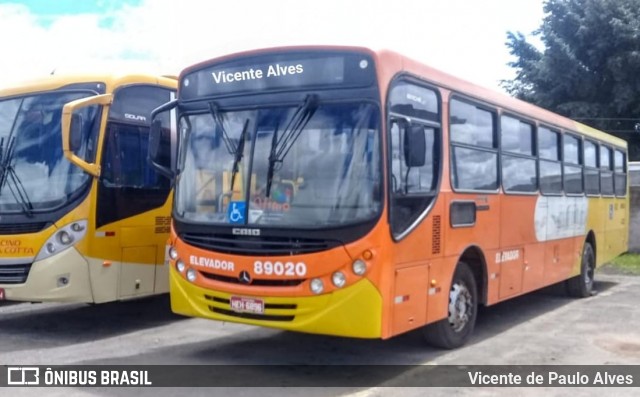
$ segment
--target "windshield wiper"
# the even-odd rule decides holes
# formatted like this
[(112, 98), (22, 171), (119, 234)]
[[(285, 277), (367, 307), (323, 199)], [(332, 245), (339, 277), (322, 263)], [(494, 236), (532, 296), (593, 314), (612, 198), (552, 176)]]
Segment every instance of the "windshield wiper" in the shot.
[[(32, 217), (33, 205), (29, 198), (26, 190), (24, 186), (11, 163), (15, 147), (15, 136), (8, 139), (5, 148), (5, 138), (0, 138), (0, 195), (2, 194), (2, 190), (6, 184), (16, 201), (20, 205), (27, 216)], [(13, 183), (9, 185), (8, 180)]]
[(232, 174), (230, 188), (230, 192), (233, 193), (235, 178), (237, 174), (240, 161), (242, 160), (247, 132), (250, 119), (246, 119), (241, 133), (240, 140), (236, 149), (234, 158), (234, 162), (232, 168)]
[(235, 155), (237, 154), (237, 147), (228, 135), (224, 128), (222, 118), (217, 104), (212, 100), (209, 104), (209, 109), (214, 121), (220, 130), (221, 131), (223, 140), (227, 149), (230, 154)]
[(318, 96), (311, 94), (306, 97), (304, 101), (294, 113), (284, 130), (279, 140), (278, 137), (278, 128), (276, 127), (272, 140), (271, 149), (267, 174), (266, 197), (270, 197), (270, 192), (275, 171), (275, 167), (276, 163), (282, 163), (284, 159), (298, 138), (304, 128), (314, 114), (318, 107)]

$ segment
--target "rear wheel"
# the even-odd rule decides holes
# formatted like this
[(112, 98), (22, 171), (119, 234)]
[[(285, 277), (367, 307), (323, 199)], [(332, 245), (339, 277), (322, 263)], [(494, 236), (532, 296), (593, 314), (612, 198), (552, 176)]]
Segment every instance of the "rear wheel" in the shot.
[(567, 292), (569, 296), (580, 298), (591, 296), (593, 293), (595, 270), (595, 254), (592, 246), (589, 242), (585, 242), (582, 257), (580, 274), (566, 281)]
[(473, 273), (468, 265), (463, 262), (459, 262), (456, 268), (449, 292), (448, 317), (435, 323), (425, 326), (423, 333), (428, 343), (434, 346), (446, 349), (451, 349), (459, 347), (466, 343), (473, 331), (477, 315), (477, 287)]

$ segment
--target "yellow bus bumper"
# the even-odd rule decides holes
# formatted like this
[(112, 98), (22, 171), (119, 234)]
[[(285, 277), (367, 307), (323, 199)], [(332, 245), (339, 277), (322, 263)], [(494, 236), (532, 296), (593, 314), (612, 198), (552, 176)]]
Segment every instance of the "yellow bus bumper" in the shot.
[(5, 299), (15, 301), (43, 302), (47, 301), (64, 302), (94, 302), (89, 280), (89, 266), (84, 257), (80, 255), (76, 249), (71, 247), (51, 257), (33, 263), (25, 283), (21, 284), (0, 284), (0, 288), (5, 289)]
[(378, 291), (369, 280), (364, 279), (348, 287), (328, 294), (302, 297), (274, 297), (254, 296), (264, 301), (265, 306), (264, 315), (231, 312), (229, 300), (233, 294), (201, 288), (189, 282), (172, 266), (170, 272), (170, 286), (171, 308), (174, 313), (192, 317), (199, 317), (222, 321), (233, 322), (310, 333), (363, 338), (381, 338), (382, 299)]

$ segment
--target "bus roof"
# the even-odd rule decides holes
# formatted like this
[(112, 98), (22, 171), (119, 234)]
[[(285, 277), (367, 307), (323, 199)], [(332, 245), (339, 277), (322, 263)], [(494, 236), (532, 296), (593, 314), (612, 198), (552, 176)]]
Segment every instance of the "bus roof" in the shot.
[(146, 74), (108, 74), (79, 74), (57, 75), (51, 75), (36, 79), (19, 83), (13, 86), (0, 89), (0, 98), (26, 94), (36, 92), (41, 92), (53, 90), (72, 84), (83, 83), (104, 83), (106, 87), (106, 92), (110, 92), (116, 87), (124, 85), (137, 84), (153, 84), (173, 88), (177, 88), (177, 81), (175, 77)]
[[(328, 45), (310, 45), (308, 46), (295, 46), (264, 48), (234, 53), (211, 59), (187, 67), (180, 74), (180, 79), (185, 75), (213, 64), (227, 61), (239, 57), (244, 57), (279, 52), (331, 50), (360, 52), (370, 55), (375, 59), (378, 75), (381, 80), (388, 82), (397, 75), (402, 72), (410, 74), (420, 79), (468, 98), (477, 100), (487, 104), (500, 107), (509, 112), (527, 119), (535, 119), (550, 127), (554, 127), (581, 133), (591, 138), (611, 143), (621, 147), (627, 147), (627, 141), (524, 101), (517, 99), (499, 91), (480, 86), (424, 64), (408, 57), (387, 49), (375, 50), (364, 47)], [(386, 96), (388, 83), (380, 87), (382, 96)]]
[(580, 133), (598, 140), (605, 141), (626, 148), (628, 143), (623, 139), (611, 135), (579, 122), (563, 116), (495, 90), (480, 86), (423, 64), (410, 58), (389, 50), (376, 51), (378, 72), (384, 81), (388, 81), (401, 71), (408, 73), (465, 97), (483, 102), (489, 105), (497, 106), (515, 115), (537, 120), (551, 127), (556, 127)]

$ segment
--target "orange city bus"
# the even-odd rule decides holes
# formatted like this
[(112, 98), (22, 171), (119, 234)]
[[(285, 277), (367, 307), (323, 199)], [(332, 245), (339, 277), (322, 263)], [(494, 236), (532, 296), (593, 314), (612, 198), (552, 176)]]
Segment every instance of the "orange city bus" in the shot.
[[(153, 111), (149, 155), (158, 170), (176, 179), (169, 252), (171, 307), (178, 314), (312, 333), (365, 338), (387, 338), (421, 327), (430, 344), (450, 349), (465, 344), (473, 330), (479, 305), (491, 305), (564, 280), (569, 295), (585, 297), (593, 293), (594, 269), (627, 249), (628, 205), (625, 141), (516, 99), (470, 84), (393, 52), (361, 48), (312, 46), (268, 49), (229, 55), (189, 67), (180, 74), (177, 99)], [(177, 137), (172, 135), (164, 112), (177, 110)], [(177, 166), (170, 167), (167, 160), (177, 155)]]

